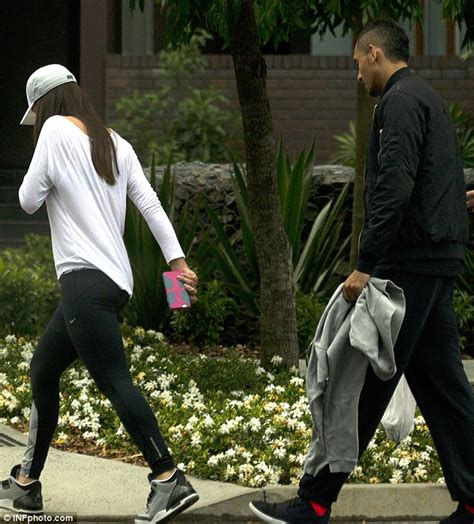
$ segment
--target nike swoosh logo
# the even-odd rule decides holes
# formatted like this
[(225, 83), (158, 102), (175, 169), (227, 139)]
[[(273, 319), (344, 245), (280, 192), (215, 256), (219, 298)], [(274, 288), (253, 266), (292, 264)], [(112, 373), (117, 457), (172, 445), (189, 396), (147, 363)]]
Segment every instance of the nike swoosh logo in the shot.
[(76, 317), (74, 318), (68, 322), (71, 324), (72, 324), (78, 319)]

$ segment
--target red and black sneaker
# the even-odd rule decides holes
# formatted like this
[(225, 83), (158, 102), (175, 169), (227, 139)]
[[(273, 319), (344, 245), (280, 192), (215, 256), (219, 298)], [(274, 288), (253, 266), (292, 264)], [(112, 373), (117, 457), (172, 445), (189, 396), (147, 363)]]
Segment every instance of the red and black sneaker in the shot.
[(259, 518), (263, 521), (272, 524), (327, 524), (329, 521), (330, 509), (325, 510), (324, 515), (320, 515), (321, 511), (319, 511), (320, 507), (310, 501), (298, 497), (281, 503), (270, 503), (263, 501), (254, 501), (249, 504), (250, 510)]
[(455, 512), (448, 517), (440, 521), (440, 524), (474, 524), (474, 513), (470, 511), (466, 508), (464, 503), (459, 503), (457, 508)]

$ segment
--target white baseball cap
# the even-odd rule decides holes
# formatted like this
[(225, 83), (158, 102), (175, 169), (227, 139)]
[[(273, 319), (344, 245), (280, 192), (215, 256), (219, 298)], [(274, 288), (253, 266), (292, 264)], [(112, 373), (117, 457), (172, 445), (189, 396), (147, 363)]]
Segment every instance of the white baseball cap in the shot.
[(60, 85), (71, 82), (77, 82), (73, 74), (65, 67), (59, 64), (50, 64), (36, 70), (29, 78), (26, 85), (26, 93), (28, 104), (28, 108), (19, 125), (34, 125), (36, 116), (32, 109), (35, 102), (51, 90)]

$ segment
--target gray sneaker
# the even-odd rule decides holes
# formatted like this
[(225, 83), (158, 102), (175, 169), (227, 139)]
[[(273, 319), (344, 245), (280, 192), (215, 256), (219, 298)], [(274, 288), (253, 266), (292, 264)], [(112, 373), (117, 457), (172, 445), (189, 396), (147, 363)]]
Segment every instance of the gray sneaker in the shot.
[(135, 524), (154, 524), (162, 521), (185, 510), (199, 500), (199, 496), (186, 479), (182, 471), (177, 469), (172, 477), (166, 482), (151, 481), (151, 490), (147, 502), (147, 507), (145, 513), (137, 515), (135, 520)]
[(26, 486), (20, 484), (15, 480), (20, 469), (20, 465), (15, 465), (12, 470), (9, 478), (0, 482), (0, 508), (5, 509), (19, 513), (30, 514), (43, 514), (43, 504), (41, 488), (41, 482), (37, 480)]

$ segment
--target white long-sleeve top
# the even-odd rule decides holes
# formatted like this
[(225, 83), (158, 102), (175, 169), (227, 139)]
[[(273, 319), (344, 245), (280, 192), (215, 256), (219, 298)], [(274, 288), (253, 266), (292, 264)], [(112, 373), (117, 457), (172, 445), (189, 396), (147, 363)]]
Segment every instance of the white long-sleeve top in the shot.
[(51, 229), (53, 253), (57, 277), (70, 270), (82, 268), (95, 268), (101, 270), (121, 288), (131, 295), (133, 288), (133, 275), (123, 239), (127, 195), (143, 216), (160, 247), (167, 262), (184, 256), (173, 228), (156, 194), (146, 177), (132, 146), (116, 133), (111, 132), (116, 149), (118, 172), (115, 185), (107, 184), (96, 172), (91, 158), (90, 139), (86, 134), (67, 118), (58, 115), (49, 118), (43, 126), (28, 170), (19, 191), (20, 204), (28, 214), (35, 213), (45, 201)]

